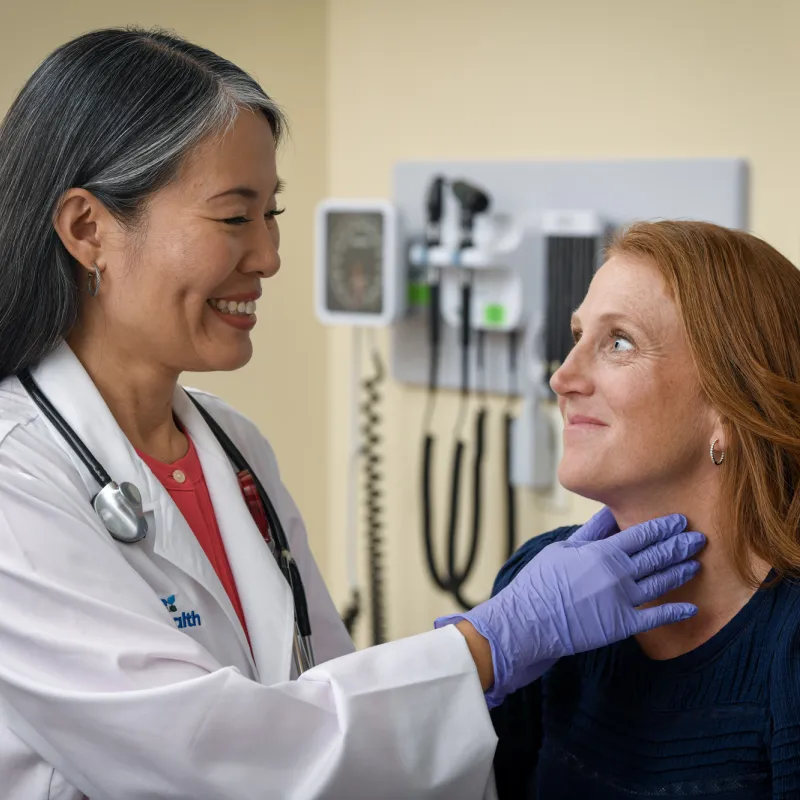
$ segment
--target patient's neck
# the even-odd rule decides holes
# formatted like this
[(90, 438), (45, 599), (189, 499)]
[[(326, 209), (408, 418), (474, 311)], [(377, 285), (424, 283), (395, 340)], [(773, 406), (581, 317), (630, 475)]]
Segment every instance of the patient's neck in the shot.
[[(673, 513), (681, 513), (688, 519), (688, 530), (698, 530), (706, 535), (709, 544), (697, 558), (703, 566), (697, 577), (682, 587), (664, 596), (659, 602), (691, 602), (698, 606), (698, 615), (684, 622), (662, 627), (636, 637), (645, 654), (652, 658), (662, 660), (676, 657), (694, 649), (709, 639), (720, 630), (739, 612), (756, 591), (742, 579), (734, 569), (727, 543), (734, 532), (726, 530), (720, 511), (720, 495), (718, 482), (712, 479), (686, 488), (673, 490), (660, 496), (649, 492), (646, 500), (630, 498), (609, 504), (621, 530), (646, 520)], [(756, 559), (753, 564), (758, 579), (766, 578), (770, 566)]]

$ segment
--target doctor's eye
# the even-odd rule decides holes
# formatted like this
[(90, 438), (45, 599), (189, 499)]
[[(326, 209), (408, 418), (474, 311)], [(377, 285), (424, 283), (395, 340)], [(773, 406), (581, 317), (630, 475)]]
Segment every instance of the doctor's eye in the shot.
[[(244, 216), (239, 216), (223, 219), (222, 222), (228, 225), (235, 226), (240, 226), (253, 221), (252, 219)], [(264, 218), (267, 222), (271, 222), (278, 216), (284, 213), (286, 209), (282, 208), (280, 209), (274, 209), (269, 211), (264, 214)]]
[(578, 328), (572, 327), (571, 332), (573, 344), (577, 344), (581, 337), (582, 333)]

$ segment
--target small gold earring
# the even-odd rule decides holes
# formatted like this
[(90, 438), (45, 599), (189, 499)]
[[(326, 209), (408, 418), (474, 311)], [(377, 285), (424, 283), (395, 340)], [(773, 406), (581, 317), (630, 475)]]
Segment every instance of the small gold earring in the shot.
[(716, 439), (711, 443), (710, 452), (710, 457), (715, 466), (719, 466), (722, 464), (725, 458), (725, 449), (720, 450), (721, 454), (719, 460), (716, 459), (715, 452), (716, 443), (720, 440)]

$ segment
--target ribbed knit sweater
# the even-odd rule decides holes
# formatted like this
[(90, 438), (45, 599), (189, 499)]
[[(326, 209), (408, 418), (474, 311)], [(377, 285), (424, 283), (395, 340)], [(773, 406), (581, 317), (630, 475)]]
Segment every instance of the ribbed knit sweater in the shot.
[[(633, 798), (714, 798), (718, 800), (800, 800), (800, 585), (786, 580), (771, 588), (760, 588), (745, 606), (721, 631), (695, 650), (666, 661), (648, 659), (633, 638), (593, 652), (561, 659), (542, 679), (510, 696), (491, 714), (500, 740), (494, 765), (500, 798), (536, 798), (540, 800), (629, 800)], [(493, 591), (497, 592), (547, 544), (569, 537), (575, 527), (559, 529), (526, 542), (500, 572)]]

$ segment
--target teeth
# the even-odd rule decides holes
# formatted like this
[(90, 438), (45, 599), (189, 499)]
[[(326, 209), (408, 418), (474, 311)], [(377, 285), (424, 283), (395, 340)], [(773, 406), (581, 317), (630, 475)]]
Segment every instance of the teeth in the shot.
[(242, 302), (230, 301), (222, 299), (211, 299), (207, 302), (214, 308), (223, 313), (237, 315), (249, 315), (255, 313), (256, 307), (256, 302), (252, 301)]

